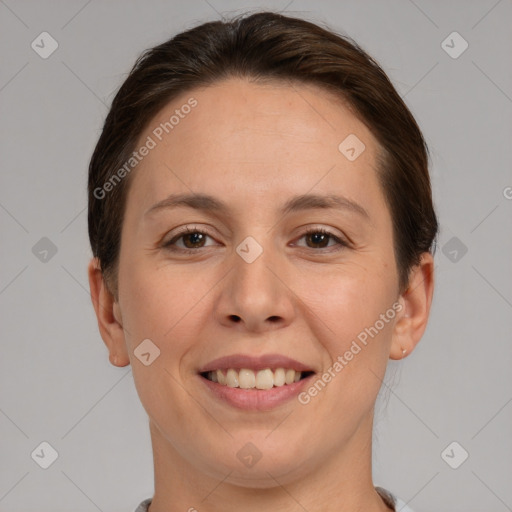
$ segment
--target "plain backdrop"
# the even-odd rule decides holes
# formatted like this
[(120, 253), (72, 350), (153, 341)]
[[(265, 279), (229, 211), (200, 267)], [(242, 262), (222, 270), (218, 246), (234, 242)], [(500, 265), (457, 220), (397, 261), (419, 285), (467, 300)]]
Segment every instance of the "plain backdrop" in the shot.
[[(0, 0), (0, 145), (1, 149), (0, 220), (1, 231), (0, 290), (0, 512), (133, 511), (141, 500), (153, 494), (153, 466), (147, 416), (137, 396), (130, 367), (118, 368), (110, 365), (90, 301), (86, 269), (91, 253), (87, 238), (86, 183), (88, 163), (113, 97), (140, 52), (194, 25), (249, 10), (270, 9), (309, 19), (353, 38), (382, 65), (418, 121), (431, 150), (434, 198), (441, 225), (436, 261), (436, 288), (429, 326), (417, 350), (402, 362), (391, 362), (376, 411), (374, 445), (374, 482), (401, 496), (416, 512), (504, 512), (512, 509), (512, 385), (512, 168), (512, 58), (512, 4), (510, 0), (452, 1), (391, 0), (335, 1), (276, 0), (267, 2), (211, 0), (169, 1), (26, 1)], [(36, 454), (42, 451), (49, 457), (54, 449), (58, 458), (45, 470)]]

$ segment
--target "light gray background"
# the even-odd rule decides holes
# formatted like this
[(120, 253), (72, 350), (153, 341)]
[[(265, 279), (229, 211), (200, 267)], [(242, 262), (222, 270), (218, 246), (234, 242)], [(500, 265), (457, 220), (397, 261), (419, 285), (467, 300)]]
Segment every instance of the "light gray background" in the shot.
[[(512, 187), (512, 4), (511, 0), (453, 1), (252, 1), (195, 0), (191, 1), (0, 1), (0, 132), (1, 156), (0, 219), (2, 237), (0, 291), (1, 323), (0, 393), (0, 512), (131, 511), (153, 492), (153, 466), (147, 418), (136, 393), (130, 368), (113, 368), (99, 334), (88, 291), (86, 267), (91, 255), (87, 237), (86, 194), (87, 165), (113, 96), (140, 52), (195, 24), (248, 9), (270, 8), (323, 23), (353, 38), (379, 61), (416, 117), (431, 149), (434, 197), (442, 228), (436, 260), (436, 291), (429, 328), (416, 351), (401, 363), (391, 363), (377, 409), (374, 452), (374, 482), (394, 491), (419, 512), (512, 511), (512, 385), (512, 235)], [(43, 440), (58, 451), (59, 458), (45, 471), (30, 456)], [(50, 58), (42, 59), (30, 45), (45, 30), (60, 44)], [(440, 455), (455, 440), (470, 454), (458, 469), (452, 469)], [(455, 30), (470, 44), (467, 50), (454, 60), (440, 44)], [(31, 249), (44, 236), (57, 247), (57, 253), (42, 262)], [(468, 250), (454, 254), (446, 243), (455, 236)], [(459, 448), (450, 454), (455, 461), (461, 453)]]

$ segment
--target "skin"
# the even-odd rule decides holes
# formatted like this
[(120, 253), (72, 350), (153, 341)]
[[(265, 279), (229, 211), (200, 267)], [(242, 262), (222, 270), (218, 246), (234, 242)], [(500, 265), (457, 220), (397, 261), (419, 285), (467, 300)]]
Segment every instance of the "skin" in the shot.
[[(131, 364), (137, 392), (148, 415), (154, 455), (155, 493), (149, 512), (184, 511), (194, 507), (199, 511), (351, 511), (384, 511), (388, 509), (374, 489), (371, 476), (371, 441), (374, 405), (389, 359), (400, 359), (414, 350), (426, 327), (433, 294), (433, 257), (427, 252), (411, 274), (408, 290), (399, 293), (390, 214), (374, 168), (378, 142), (345, 105), (331, 94), (314, 86), (280, 83), (259, 84), (242, 79), (230, 79), (212, 86), (190, 91), (163, 108), (139, 139), (143, 143), (154, 128), (193, 96), (199, 103), (137, 166), (129, 191), (120, 249), (118, 302), (107, 290), (97, 260), (93, 258), (88, 268), (92, 300), (111, 363), (121, 367)], [(197, 368), (218, 357), (236, 353), (253, 354), (280, 353), (311, 365), (322, 375), (365, 328), (372, 325), (397, 301), (403, 308), (307, 406), (294, 399), (268, 412), (243, 411), (216, 401), (197, 376)], [(283, 215), (278, 210), (288, 198), (305, 193), (340, 194), (364, 207), (370, 218), (342, 209), (310, 209)], [(207, 193), (227, 203), (229, 215), (181, 207), (143, 215), (153, 205), (173, 193)], [(177, 228), (190, 224), (209, 235), (201, 241), (187, 236), (176, 241), (175, 247), (196, 250), (195, 254), (182, 254), (160, 247), (174, 236)], [(161, 349), (160, 356), (149, 366), (142, 365), (133, 352), (146, 337)], [(367, 147), (352, 163), (337, 148), (349, 134), (355, 134)], [(235, 250), (248, 235), (254, 238), (264, 251), (253, 263), (246, 263)], [(251, 469), (242, 465), (236, 454), (250, 440), (263, 456)], [(345, 248), (331, 238), (322, 243), (303, 232), (321, 226), (349, 244)]]

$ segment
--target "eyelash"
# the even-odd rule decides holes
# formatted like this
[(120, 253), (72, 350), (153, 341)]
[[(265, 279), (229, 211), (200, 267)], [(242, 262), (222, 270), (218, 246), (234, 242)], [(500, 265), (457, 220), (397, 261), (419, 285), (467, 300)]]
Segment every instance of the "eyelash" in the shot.
[[(180, 252), (183, 254), (188, 254), (197, 253), (199, 249), (203, 249), (206, 247), (199, 247), (195, 249), (183, 248), (177, 248), (173, 246), (179, 239), (189, 234), (201, 234), (213, 238), (210, 234), (199, 229), (185, 227), (178, 232), (172, 239), (162, 245), (163, 248), (173, 252)], [(340, 247), (334, 250), (340, 250), (349, 246), (346, 242), (324, 228), (313, 228), (301, 234), (300, 239), (311, 234), (322, 234), (327, 236), (334, 240)], [(330, 249), (329, 247), (319, 248), (319, 249), (304, 247), (307, 249), (311, 249), (315, 251)], [(332, 247), (330, 247), (331, 251)]]

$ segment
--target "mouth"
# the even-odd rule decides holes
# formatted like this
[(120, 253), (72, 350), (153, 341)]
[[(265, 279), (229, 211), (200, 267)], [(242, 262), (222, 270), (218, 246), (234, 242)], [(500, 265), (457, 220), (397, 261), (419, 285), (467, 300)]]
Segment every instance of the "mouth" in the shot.
[(208, 403), (212, 400), (230, 409), (243, 410), (250, 412), (261, 412), (273, 410), (286, 403), (290, 404), (300, 393), (307, 386), (311, 384), (315, 371), (297, 371), (293, 369), (277, 368), (273, 369), (267, 368), (256, 371), (245, 368), (230, 368), (228, 369), (211, 370), (197, 374), (206, 392)]
[(219, 369), (199, 373), (202, 377), (214, 383), (232, 388), (238, 388), (246, 390), (266, 390), (278, 387), (287, 386), (305, 379), (314, 374), (314, 371), (297, 371), (291, 368), (268, 368), (255, 371), (248, 368), (231, 368), (227, 369)]
[(288, 402), (298, 395), (311, 381), (317, 372), (305, 364), (285, 356), (277, 354), (269, 354), (257, 356), (235, 354), (217, 359), (200, 368), (197, 373), (209, 397), (218, 402), (228, 406), (249, 411), (268, 411)]

